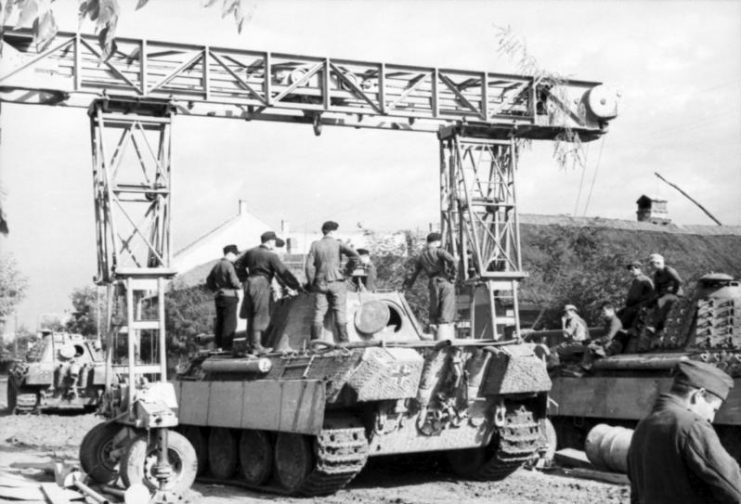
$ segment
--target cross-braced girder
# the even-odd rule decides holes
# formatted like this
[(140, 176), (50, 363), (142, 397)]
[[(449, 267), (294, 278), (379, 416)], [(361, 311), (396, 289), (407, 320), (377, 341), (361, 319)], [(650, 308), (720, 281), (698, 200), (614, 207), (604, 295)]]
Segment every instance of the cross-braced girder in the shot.
[(470, 323), (470, 334), (474, 337), (492, 337), (496, 339), (519, 332), (517, 287), (520, 279), (527, 275), (522, 272), (515, 178), (517, 150), (514, 138), (504, 140), (488, 137), (486, 129), (474, 129), (460, 126), (440, 130), (441, 172), (441, 228), (444, 244), (459, 262), (458, 294)]
[(166, 276), (169, 272), (171, 255), (170, 246), (171, 132), (171, 119), (168, 105), (161, 103), (136, 104), (135, 113), (126, 113), (134, 102), (114, 102), (101, 100), (93, 103), (90, 109), (97, 247), (98, 253), (98, 283), (110, 283), (117, 277), (134, 269), (162, 271)]

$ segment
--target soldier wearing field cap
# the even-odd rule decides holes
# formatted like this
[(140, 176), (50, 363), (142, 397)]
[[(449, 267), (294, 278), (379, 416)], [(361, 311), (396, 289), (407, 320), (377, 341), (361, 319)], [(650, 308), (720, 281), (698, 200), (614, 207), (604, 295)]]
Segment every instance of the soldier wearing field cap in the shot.
[(637, 316), (641, 309), (649, 304), (654, 298), (654, 288), (653, 281), (642, 272), (642, 264), (638, 261), (634, 261), (627, 265), (628, 270), (633, 279), (628, 290), (625, 301), (625, 305), (618, 313), (622, 324), (625, 329), (630, 329), (634, 325)]
[(312, 291), (316, 293), (311, 334), (311, 340), (320, 340), (323, 331), (325, 315), (330, 308), (334, 314), (338, 338), (341, 343), (346, 343), (348, 339), (346, 313), (347, 286), (341, 265), (341, 254), (356, 262), (359, 256), (356, 251), (341, 242), (334, 236), (340, 225), (333, 221), (327, 221), (322, 226), (323, 238), (312, 243), (306, 260), (305, 269), (307, 281)]
[(236, 245), (230, 244), (223, 248), (223, 258), (214, 265), (207, 277), (206, 284), (209, 289), (214, 292), (214, 299), (216, 314), (214, 329), (215, 343), (217, 348), (225, 350), (231, 349), (237, 323), (237, 317), (238, 295), (241, 285), (233, 264), (239, 252)]
[(685, 361), (678, 364), (670, 392), (659, 396), (650, 414), (639, 423), (633, 435), (628, 455), (628, 473), (631, 483), (631, 504), (671, 503), (683, 504), (741, 503), (741, 471), (738, 464), (723, 447), (711, 423), (733, 386), (733, 381), (729, 375), (711, 364), (694, 361)]
[(442, 240), (441, 233), (433, 232), (427, 235), (427, 246), (415, 260), (413, 273), (404, 282), (402, 290), (410, 289), (414, 284), (419, 273), (424, 271), (429, 280), (429, 320), (431, 325), (437, 325), (437, 334), (438, 340), (444, 332), (440, 326), (447, 326), (452, 327), (456, 314), (455, 288), (452, 282), (456, 276), (456, 261), (450, 253), (441, 248)]
[(271, 290), (271, 283), (274, 278), (292, 290), (299, 290), (301, 287), (299, 282), (283, 263), (274, 251), (275, 247), (281, 247), (286, 243), (272, 231), (261, 234), (261, 245), (253, 248), (244, 253), (235, 263), (237, 274), (245, 280), (244, 287), (244, 297), (240, 317), (247, 320), (247, 327), (250, 343), (251, 353), (258, 354), (269, 353), (270, 349), (262, 346), (262, 335), (269, 325), (272, 299)]

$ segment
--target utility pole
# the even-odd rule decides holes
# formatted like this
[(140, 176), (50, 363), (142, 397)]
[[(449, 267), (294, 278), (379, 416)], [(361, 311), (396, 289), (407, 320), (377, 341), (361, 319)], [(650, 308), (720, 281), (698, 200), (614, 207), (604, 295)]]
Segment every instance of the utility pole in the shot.
[(674, 188), (697, 206), (709, 217), (718, 225), (722, 227), (722, 223), (714, 216), (702, 205), (697, 201), (690, 196), (683, 190), (675, 184), (667, 180), (661, 175), (657, 172), (654, 174), (661, 180), (669, 185)]

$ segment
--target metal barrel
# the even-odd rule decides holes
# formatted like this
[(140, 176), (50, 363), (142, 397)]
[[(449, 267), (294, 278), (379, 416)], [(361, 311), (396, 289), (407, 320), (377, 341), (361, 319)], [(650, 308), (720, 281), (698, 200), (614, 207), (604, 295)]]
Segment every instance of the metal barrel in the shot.
[(207, 372), (218, 373), (268, 373), (272, 367), (271, 361), (266, 358), (249, 358), (247, 359), (208, 359), (202, 363), (202, 369)]
[(612, 426), (605, 424), (598, 424), (590, 430), (587, 436), (585, 444), (585, 450), (587, 457), (592, 464), (599, 468), (621, 473), (627, 473), (627, 457), (633, 433), (633, 430), (618, 426)]

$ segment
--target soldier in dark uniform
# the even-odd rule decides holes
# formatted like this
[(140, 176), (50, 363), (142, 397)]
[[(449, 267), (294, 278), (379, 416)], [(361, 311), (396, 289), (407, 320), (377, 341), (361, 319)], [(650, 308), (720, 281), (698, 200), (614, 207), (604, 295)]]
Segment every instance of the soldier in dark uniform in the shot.
[[(433, 232), (427, 235), (427, 248), (416, 258), (413, 271), (403, 284), (402, 290), (410, 289), (414, 284), (419, 273), (424, 271), (429, 280), (429, 321), (431, 325), (448, 325), (454, 322), (456, 315), (455, 289), (452, 282), (455, 278), (457, 268), (455, 258), (449, 253), (441, 248), (442, 238), (441, 233)], [(441, 330), (438, 326), (438, 336)]]
[(731, 377), (713, 365), (694, 361), (685, 361), (678, 365), (670, 393), (659, 395), (651, 413), (639, 423), (633, 435), (628, 455), (628, 473), (631, 483), (631, 504), (669, 503), (678, 504), (741, 503), (741, 471), (738, 464), (722, 446), (711, 423), (733, 385)]
[(649, 261), (654, 270), (654, 275), (653, 280), (655, 291), (655, 310), (652, 323), (646, 328), (653, 333), (661, 330), (671, 308), (678, 298), (683, 295), (682, 285), (682, 281), (675, 269), (669, 266), (665, 265), (664, 257), (659, 254), (650, 254)]
[(301, 289), (300, 283), (284, 264), (273, 250), (277, 247), (283, 246), (285, 242), (272, 231), (261, 234), (261, 245), (253, 248), (244, 253), (236, 262), (236, 270), (245, 277), (244, 290), (244, 297), (240, 316), (247, 319), (247, 329), (249, 337), (251, 352), (259, 355), (273, 350), (262, 346), (262, 335), (269, 325), (272, 299), (271, 284), (274, 277), (290, 289), (297, 290)]
[(369, 250), (358, 247), (357, 252), (359, 256), (359, 261), (348, 261), (346, 268), (345, 274), (350, 280), (350, 287), (353, 291), (376, 292), (376, 281), (377, 275), (376, 268), (370, 258)]
[(356, 262), (358, 258), (358, 253), (335, 238), (335, 233), (339, 226), (337, 222), (327, 221), (322, 226), (323, 239), (312, 242), (305, 266), (307, 282), (312, 290), (316, 293), (311, 335), (312, 340), (320, 339), (323, 331), (325, 315), (330, 307), (334, 314), (337, 332), (339, 341), (343, 343), (348, 341), (346, 314), (346, 306), (347, 288), (341, 265), (341, 254)]
[(231, 349), (237, 322), (238, 295), (241, 285), (233, 264), (238, 254), (237, 245), (228, 245), (223, 248), (224, 257), (215, 264), (207, 277), (206, 282), (207, 287), (215, 293), (215, 299), (216, 317), (214, 330), (215, 346), (224, 350)]
[(623, 327), (627, 330), (634, 326), (637, 316), (642, 308), (648, 305), (654, 298), (654, 286), (652, 280), (642, 272), (642, 264), (638, 261), (632, 261), (627, 267), (633, 279), (628, 290), (625, 301), (625, 305), (618, 313)]

